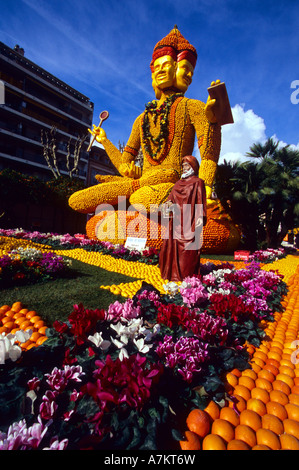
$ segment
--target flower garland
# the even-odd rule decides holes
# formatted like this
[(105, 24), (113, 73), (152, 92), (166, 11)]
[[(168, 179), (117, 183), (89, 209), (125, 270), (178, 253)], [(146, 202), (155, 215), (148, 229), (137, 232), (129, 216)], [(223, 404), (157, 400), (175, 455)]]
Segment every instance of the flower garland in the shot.
[[(166, 99), (158, 109), (157, 107), (158, 101), (155, 100), (148, 103), (143, 114), (142, 125), (142, 138), (145, 150), (146, 150), (146, 157), (150, 159), (151, 162), (155, 164), (159, 164), (165, 159), (165, 152), (161, 153), (159, 157), (158, 156), (166, 142), (168, 138), (170, 125), (169, 124), (169, 117), (172, 106), (180, 98), (184, 96), (182, 93), (176, 93), (167, 97)], [(159, 134), (154, 138), (150, 130), (150, 114), (155, 125), (159, 117), (160, 129)], [(152, 151), (152, 146), (157, 149)]]

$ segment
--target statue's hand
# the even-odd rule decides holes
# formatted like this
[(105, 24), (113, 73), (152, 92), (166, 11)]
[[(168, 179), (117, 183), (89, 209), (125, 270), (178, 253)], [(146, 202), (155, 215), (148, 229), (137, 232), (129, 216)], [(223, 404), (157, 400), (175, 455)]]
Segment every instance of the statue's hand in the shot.
[(127, 178), (137, 179), (141, 177), (142, 170), (141, 169), (141, 168), (135, 165), (134, 161), (133, 160), (130, 164), (124, 163), (119, 166), (118, 170), (122, 176), (129, 177)]
[[(205, 106), (205, 113), (207, 118), (209, 122), (214, 123), (218, 122), (217, 121), (213, 108), (215, 108), (216, 104), (216, 99), (212, 99), (209, 95)], [(217, 79), (219, 80), (213, 81), (211, 82), (211, 86), (214, 86), (219, 84), (220, 82), (221, 84), (221, 80)]]
[(99, 127), (98, 127), (93, 124), (93, 129), (88, 129), (88, 132), (94, 136), (96, 137), (97, 142), (101, 143), (107, 138), (106, 133), (103, 128)]

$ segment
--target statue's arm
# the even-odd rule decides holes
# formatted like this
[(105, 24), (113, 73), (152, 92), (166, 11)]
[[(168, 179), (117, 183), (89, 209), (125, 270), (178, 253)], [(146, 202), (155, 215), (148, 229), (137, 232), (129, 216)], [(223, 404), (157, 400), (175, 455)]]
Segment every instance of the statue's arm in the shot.
[(96, 140), (102, 144), (110, 159), (113, 164), (117, 169), (121, 175), (126, 177), (137, 178), (141, 176), (140, 169), (134, 165), (134, 162), (139, 150), (140, 146), (140, 123), (141, 115), (135, 121), (132, 128), (131, 134), (127, 143), (122, 153), (108, 138), (104, 130), (100, 128), (99, 134), (96, 135)]
[(207, 198), (209, 198), (212, 192), (212, 188), (214, 181), (221, 148), (221, 126), (216, 122), (211, 122), (206, 118), (205, 105), (203, 102), (195, 100), (189, 100), (188, 107), (189, 115), (192, 123), (195, 129), (196, 134), (201, 157), (200, 169), (199, 172), (199, 177), (204, 180), (207, 192)]

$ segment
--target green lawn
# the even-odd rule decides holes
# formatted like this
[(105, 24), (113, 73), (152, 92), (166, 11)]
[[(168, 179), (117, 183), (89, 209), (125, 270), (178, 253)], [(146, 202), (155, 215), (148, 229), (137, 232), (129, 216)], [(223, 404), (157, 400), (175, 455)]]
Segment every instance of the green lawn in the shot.
[(100, 289), (100, 285), (107, 285), (118, 284), (122, 282), (130, 282), (136, 279), (121, 274), (110, 272), (98, 267), (92, 266), (76, 260), (72, 260), (72, 269), (68, 277), (46, 282), (0, 290), (0, 305), (6, 304), (10, 305), (16, 301), (21, 301), (25, 308), (36, 311), (49, 326), (57, 319), (64, 321), (72, 311), (73, 305), (81, 303), (87, 308), (107, 308), (109, 304), (117, 300), (123, 299), (123, 297), (115, 295), (104, 289)]

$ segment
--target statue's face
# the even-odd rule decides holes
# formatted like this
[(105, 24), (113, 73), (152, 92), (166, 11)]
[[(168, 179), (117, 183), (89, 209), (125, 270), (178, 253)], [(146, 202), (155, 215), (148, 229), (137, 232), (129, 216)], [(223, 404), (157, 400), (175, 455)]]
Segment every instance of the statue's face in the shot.
[(186, 92), (189, 86), (192, 82), (193, 72), (194, 74), (194, 69), (190, 62), (188, 60), (184, 59), (177, 63), (176, 80), (175, 85), (177, 89), (184, 93)]
[(166, 55), (159, 58), (155, 60), (154, 65), (154, 70), (152, 74), (153, 86), (156, 93), (156, 88), (163, 90), (169, 88), (173, 86), (175, 82), (177, 64), (171, 56)]

